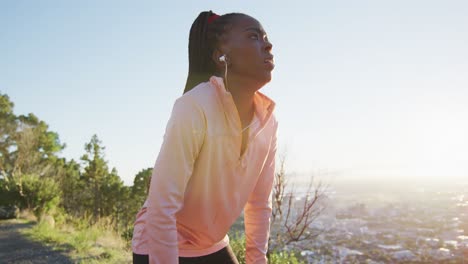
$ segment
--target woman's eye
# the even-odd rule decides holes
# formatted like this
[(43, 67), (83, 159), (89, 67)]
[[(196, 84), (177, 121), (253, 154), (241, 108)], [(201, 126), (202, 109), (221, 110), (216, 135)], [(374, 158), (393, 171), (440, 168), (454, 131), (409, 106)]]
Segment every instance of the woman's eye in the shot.
[(259, 39), (257, 34), (253, 34), (255, 35), (250, 35), (250, 38), (256, 40), (258, 40)]

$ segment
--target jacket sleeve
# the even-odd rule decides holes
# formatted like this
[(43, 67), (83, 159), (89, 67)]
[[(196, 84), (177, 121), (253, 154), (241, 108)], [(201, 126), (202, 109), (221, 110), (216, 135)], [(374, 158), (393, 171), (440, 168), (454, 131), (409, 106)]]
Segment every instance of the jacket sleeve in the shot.
[(270, 149), (264, 166), (254, 189), (250, 195), (244, 209), (244, 218), (246, 238), (246, 264), (266, 264), (267, 262), (266, 254), (268, 249), (268, 243), (270, 227), (270, 220), (272, 209), (271, 191), (274, 179), (275, 167), (275, 159), (277, 147), (277, 122), (274, 120), (273, 134), (270, 145)]
[(194, 163), (202, 146), (206, 129), (206, 122), (202, 109), (193, 102), (187, 96), (183, 96), (175, 101), (172, 113), (167, 125), (162, 145), (153, 170), (148, 198), (147, 219), (145, 229), (148, 239), (149, 264), (178, 264), (178, 243), (175, 214), (181, 209), (183, 201), (185, 189), (193, 170)]

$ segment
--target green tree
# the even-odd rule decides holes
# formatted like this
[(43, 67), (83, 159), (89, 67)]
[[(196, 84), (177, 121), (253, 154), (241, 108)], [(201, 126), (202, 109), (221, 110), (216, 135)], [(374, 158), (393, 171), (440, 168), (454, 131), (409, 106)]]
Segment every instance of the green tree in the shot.
[(16, 121), (16, 117), (13, 112), (14, 105), (6, 94), (0, 94), (0, 178), (5, 178), (8, 171), (12, 171), (12, 162), (10, 156), (10, 149), (15, 146), (13, 138), (16, 131), (17, 124)]
[(152, 174), (152, 172), (153, 168), (148, 168), (142, 170), (135, 176), (132, 188), (132, 199), (136, 200), (137, 204), (142, 205), (146, 199), (147, 198), (148, 190)]
[(86, 196), (84, 180), (81, 180), (80, 164), (73, 160), (67, 162), (64, 158), (57, 161), (60, 165), (58, 166), (57, 177), (57, 181), (62, 191), (61, 206), (65, 211), (67, 213), (74, 216), (79, 217), (84, 215), (86, 210), (83, 201), (87, 200), (82, 196)]
[(14, 140), (16, 143), (17, 149), (11, 153), (14, 158), (14, 165), (12, 173), (25, 174), (32, 173), (36, 173), (40, 176), (46, 175), (50, 176), (52, 169), (52, 164), (56, 161), (58, 153), (65, 148), (65, 145), (60, 143), (59, 137), (56, 132), (48, 131), (48, 126), (45, 122), (38, 119), (34, 114), (31, 113), (26, 116), (21, 114), (17, 119), (17, 130), (14, 136)]
[(93, 135), (90, 142), (85, 145), (86, 153), (81, 158), (85, 163), (84, 171), (81, 176), (79, 186), (82, 191), (80, 195), (82, 198), (82, 205), (85, 209), (85, 214), (90, 213), (89, 209), (92, 208), (93, 221), (95, 222), (104, 217), (111, 220), (111, 224), (119, 231), (124, 221), (124, 208), (128, 208), (127, 204), (131, 202), (129, 189), (125, 187), (115, 168), (109, 172), (107, 163), (104, 159), (104, 148), (101, 141), (98, 139), (97, 135)]
[(107, 163), (104, 159), (104, 147), (102, 146), (102, 142), (98, 139), (97, 135), (93, 135), (89, 143), (86, 143), (85, 146), (86, 153), (80, 159), (85, 162), (84, 172), (82, 175), (85, 182), (85, 187), (86, 192), (89, 196), (84, 198), (91, 199), (91, 204), (93, 209), (92, 213), (94, 222), (95, 222), (101, 217), (102, 213), (102, 186), (104, 179), (108, 173), (108, 168)]
[(136, 215), (146, 199), (147, 198), (148, 190), (152, 173), (152, 168), (146, 168), (137, 173), (134, 179), (133, 185), (129, 187), (124, 186), (121, 193), (121, 197), (128, 197), (124, 201), (120, 207), (122, 210), (121, 215), (123, 230), (123, 235), (127, 240), (131, 239), (133, 230), (133, 224)]
[(122, 232), (119, 230), (124, 238), (127, 240), (131, 240), (133, 233), (133, 223), (135, 219), (136, 214), (141, 205), (135, 206), (136, 202), (131, 198), (132, 186), (123, 186), (120, 192), (120, 199), (118, 203), (117, 213), (119, 218), (119, 226), (123, 228)]
[(2, 204), (16, 205), (23, 209), (32, 209), (38, 216), (57, 204), (60, 199), (60, 192), (53, 180), (57, 167), (57, 154), (66, 146), (60, 143), (58, 134), (48, 130), (48, 125), (33, 114), (16, 116), (13, 111), (14, 104), (9, 99), (7, 95), (0, 94), (0, 189)]
[(102, 211), (101, 216), (105, 217), (110, 216), (116, 230), (119, 230), (122, 219), (122, 211), (121, 209), (128, 200), (123, 200), (122, 193), (124, 187), (123, 182), (117, 174), (117, 171), (114, 167), (111, 172), (105, 175), (103, 181), (101, 188), (102, 196)]
[(27, 174), (22, 176), (21, 187), (23, 194), (20, 198), (22, 204), (22, 208), (26, 208), (30, 210), (35, 214), (38, 219), (40, 219), (44, 213), (48, 212), (56, 208), (60, 201), (60, 191), (59, 186), (53, 179), (44, 177), (39, 177), (33, 174)]

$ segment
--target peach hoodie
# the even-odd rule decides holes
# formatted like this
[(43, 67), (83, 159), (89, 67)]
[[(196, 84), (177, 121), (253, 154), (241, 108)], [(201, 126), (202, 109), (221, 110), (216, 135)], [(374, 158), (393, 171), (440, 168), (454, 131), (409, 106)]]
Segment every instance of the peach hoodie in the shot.
[(177, 264), (179, 256), (186, 257), (202, 256), (216, 252), (229, 244), (227, 232), (244, 209), (246, 241), (246, 264), (267, 263), (266, 255), (270, 224), (271, 208), (271, 191), (274, 178), (277, 122), (273, 114), (275, 103), (266, 96), (257, 91), (254, 97), (255, 113), (249, 132), (249, 140), (245, 152), (240, 156), (242, 134), (239, 116), (231, 94), (225, 90), (223, 78), (212, 76), (208, 82), (201, 83), (176, 100), (165, 133), (163, 142), (153, 170), (148, 198), (136, 218), (132, 247), (134, 253), (149, 255), (150, 264)]

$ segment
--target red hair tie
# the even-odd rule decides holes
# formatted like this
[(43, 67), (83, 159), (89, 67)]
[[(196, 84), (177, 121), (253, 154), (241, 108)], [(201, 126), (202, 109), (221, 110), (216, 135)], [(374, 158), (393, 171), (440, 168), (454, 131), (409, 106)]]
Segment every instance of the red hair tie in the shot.
[(208, 18), (208, 24), (212, 23), (213, 21), (220, 17), (220, 16), (214, 13)]

